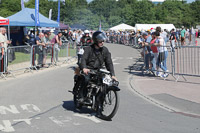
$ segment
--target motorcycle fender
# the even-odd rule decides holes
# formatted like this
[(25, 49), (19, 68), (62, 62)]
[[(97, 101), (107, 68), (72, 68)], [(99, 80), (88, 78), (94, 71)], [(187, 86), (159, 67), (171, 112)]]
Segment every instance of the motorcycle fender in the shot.
[(111, 86), (107, 88), (107, 90), (120, 91), (120, 88), (116, 86)]

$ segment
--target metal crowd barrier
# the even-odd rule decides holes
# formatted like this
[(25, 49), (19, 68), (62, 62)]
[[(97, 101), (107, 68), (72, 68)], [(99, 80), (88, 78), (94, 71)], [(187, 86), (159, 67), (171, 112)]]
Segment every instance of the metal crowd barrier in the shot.
[[(168, 56), (166, 62), (168, 73), (172, 74), (172, 75), (177, 82), (179, 78), (182, 75), (185, 80), (187, 79), (183, 76), (193, 76), (200, 77), (200, 46), (184, 46), (176, 47), (166, 46), (168, 52)], [(146, 50), (143, 50), (146, 48), (143, 48), (142, 55), (144, 60), (144, 64), (141, 69), (143, 74), (145, 70), (148, 65), (148, 64), (146, 66), (147, 58), (150, 59), (147, 56)], [(163, 71), (159, 68), (158, 72), (164, 73), (164, 71)], [(162, 58), (162, 57), (163, 56), (159, 57)], [(151, 62), (149, 63), (150, 65), (151, 63)], [(152, 60), (151, 58), (150, 60)]]
[(59, 48), (55, 48), (55, 62), (67, 62), (68, 58), (69, 54), (68, 56), (69, 52), (69, 44), (67, 43), (63, 43), (62, 46), (57, 47)]
[(190, 76), (200, 76), (200, 46), (181, 46), (181, 47), (175, 50), (175, 59), (174, 66), (175, 64), (174, 74), (176, 75), (180, 75), (185, 76), (183, 75)]
[[(11, 74), (14, 76), (13, 72), (21, 70), (29, 71), (33, 72), (30, 70), (36, 70), (39, 68), (44, 66), (45, 65), (49, 66), (53, 66), (57, 65), (58, 61), (62, 62), (63, 63), (67, 62), (70, 60), (69, 57), (77, 57), (76, 48), (75, 50), (74, 45), (70, 45), (69, 43), (63, 43), (63, 45), (58, 47), (54, 44), (50, 44), (44, 47), (42, 46), (34, 45), (30, 46), (28, 43), (26, 46), (22, 46), (8, 47), (7, 52), (6, 50), (3, 56), (2, 51), (6, 49), (2, 47), (0, 47), (0, 75), (1, 77), (6, 78), (6, 75), (4, 74)], [(46, 61), (44, 60), (45, 58), (46, 60)]]
[(13, 47), (8, 47), (7, 51), (7, 55), (8, 57), (6, 62), (8, 63), (8, 68), (7, 68), (9, 73), (13, 74), (14, 71), (25, 70), (31, 71), (30, 61), (31, 57), (31, 47), (29, 46), (17, 46)]
[(30, 65), (31, 63), (31, 68), (36, 69), (36, 71), (38, 67), (42, 67), (43, 65), (47, 65), (48, 67), (52, 65), (54, 65), (54, 56), (55, 48), (53, 44), (49, 44), (49, 45), (44, 46), (46, 47), (36, 45), (32, 45), (31, 50), (31, 60)]

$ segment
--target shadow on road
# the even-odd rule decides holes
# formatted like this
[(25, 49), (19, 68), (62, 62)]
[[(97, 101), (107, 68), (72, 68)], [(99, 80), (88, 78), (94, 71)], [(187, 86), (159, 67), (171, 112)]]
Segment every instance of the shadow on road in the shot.
[(91, 114), (96, 112), (91, 109), (85, 107), (81, 107), (83, 108), (79, 110), (75, 108), (74, 103), (73, 101), (63, 101), (63, 103), (62, 107), (67, 110), (70, 111), (77, 113), (84, 114)]

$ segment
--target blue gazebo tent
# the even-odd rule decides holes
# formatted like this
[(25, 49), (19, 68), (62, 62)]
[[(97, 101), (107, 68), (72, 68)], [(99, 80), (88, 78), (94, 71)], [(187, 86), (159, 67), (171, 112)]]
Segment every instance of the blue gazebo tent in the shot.
[[(10, 22), (10, 26), (24, 26), (22, 27), (31, 26), (35, 26), (35, 19), (34, 21), (35, 15), (35, 9), (28, 8), (24, 8), (24, 9), (11, 16), (7, 17), (8, 18)], [(41, 27), (59, 27), (59, 23), (49, 19), (41, 14), (39, 14), (40, 26)]]

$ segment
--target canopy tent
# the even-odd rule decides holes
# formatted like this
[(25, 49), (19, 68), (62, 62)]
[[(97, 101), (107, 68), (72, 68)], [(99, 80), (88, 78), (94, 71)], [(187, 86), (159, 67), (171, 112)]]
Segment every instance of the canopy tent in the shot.
[(129, 30), (135, 30), (135, 27), (122, 23), (123, 24), (120, 24), (109, 29), (112, 30), (116, 31), (119, 30), (124, 30), (122, 31)]
[(9, 19), (5, 18), (4, 18), (0, 16), (0, 25), (9, 25)]
[[(13, 15), (8, 17), (8, 18), (10, 22), (10, 26), (35, 26), (35, 9), (25, 8), (24, 9)], [(39, 12), (40, 27), (59, 27), (59, 26), (58, 22), (56, 22), (47, 18), (41, 14)]]
[(171, 29), (176, 29), (174, 25), (172, 24), (137, 24), (135, 26), (137, 31), (138, 30), (145, 30), (143, 31), (147, 30), (151, 30), (153, 28), (154, 29), (159, 26), (160, 26), (162, 30), (167, 29), (169, 31), (173, 30)]
[(88, 28), (83, 25), (79, 24), (74, 24), (70, 26), (72, 30), (81, 29), (82, 30), (86, 30)]

